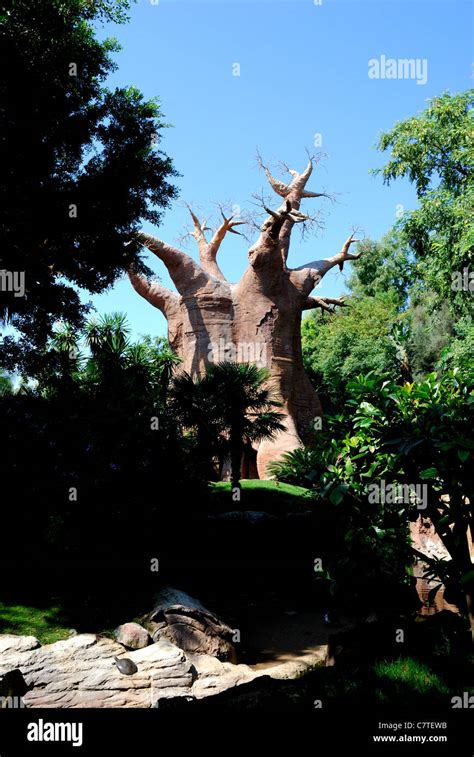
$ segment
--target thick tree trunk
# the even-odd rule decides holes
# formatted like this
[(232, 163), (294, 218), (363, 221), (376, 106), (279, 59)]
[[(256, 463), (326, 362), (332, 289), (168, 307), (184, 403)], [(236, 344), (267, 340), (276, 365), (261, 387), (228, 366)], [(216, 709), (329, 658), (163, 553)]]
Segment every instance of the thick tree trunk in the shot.
[(286, 265), (290, 236), (294, 224), (309, 219), (299, 211), (301, 198), (322, 196), (304, 190), (312, 169), (312, 160), (302, 174), (291, 171), (294, 178), (288, 185), (276, 181), (266, 169), (267, 176), (273, 189), (285, 200), (277, 211), (268, 210), (269, 216), (262, 225), (260, 236), (248, 252), (249, 266), (239, 283), (233, 284), (226, 281), (216, 262), (217, 251), (226, 232), (236, 233), (234, 227), (242, 222), (226, 217), (209, 243), (205, 238), (204, 228), (193, 213), (194, 231), (200, 254), (200, 265), (186, 254), (147, 234), (140, 234), (141, 241), (164, 262), (178, 291), (176, 294), (134, 272), (130, 273), (131, 281), (138, 293), (162, 311), (168, 320), (169, 340), (172, 347), (182, 359), (179, 369), (192, 375), (202, 374), (210, 363), (231, 360), (238, 362), (253, 362), (268, 369), (275, 397), (282, 402), (286, 429), (273, 439), (262, 441), (257, 449), (257, 467), (260, 478), (266, 478), (268, 463), (279, 458), (285, 452), (299, 447), (311, 428), (314, 418), (321, 415), (320, 402), (303, 368), (301, 341), (301, 318), (303, 310), (318, 307), (328, 310), (345, 303), (339, 299), (309, 297), (311, 291), (329, 269), (359, 256), (349, 253), (350, 245), (356, 241), (351, 234), (341, 251), (334, 256), (291, 270)]

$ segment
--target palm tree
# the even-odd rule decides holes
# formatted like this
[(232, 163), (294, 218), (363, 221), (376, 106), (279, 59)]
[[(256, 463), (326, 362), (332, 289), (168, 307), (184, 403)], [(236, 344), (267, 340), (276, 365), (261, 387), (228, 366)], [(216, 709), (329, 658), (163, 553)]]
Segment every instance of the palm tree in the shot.
[(281, 403), (276, 400), (268, 383), (270, 375), (268, 370), (249, 363), (223, 362), (209, 367), (207, 375), (211, 393), (215, 398), (216, 410), (224, 430), (231, 462), (232, 490), (240, 489), (240, 483), (242, 456), (247, 445), (273, 437), (285, 428), (282, 422), (284, 415), (275, 409), (281, 407)]
[(30, 393), (33, 388), (38, 390), (39, 395), (46, 399), (61, 396), (71, 398), (77, 387), (77, 381), (83, 358), (79, 350), (80, 332), (71, 324), (60, 321), (55, 325), (52, 337), (44, 354), (45, 358), (44, 364), (36, 382), (30, 383), (27, 378), (22, 377), (21, 384), (21, 393)]
[(85, 341), (90, 350), (91, 356), (87, 365), (88, 373), (102, 384), (106, 378), (108, 386), (117, 382), (121, 383), (124, 364), (127, 351), (130, 345), (128, 337), (130, 330), (126, 320), (126, 315), (122, 313), (104, 314), (99, 320), (91, 319), (85, 326)]
[(155, 341), (155, 350), (157, 351), (158, 359), (158, 365), (160, 372), (160, 376), (159, 380), (162, 399), (166, 400), (169, 388), (175, 367), (177, 365), (183, 361), (172, 349), (168, 341), (158, 336)]
[(217, 452), (220, 428), (216, 414), (216, 406), (212, 394), (209, 390), (209, 381), (207, 376), (192, 377), (188, 373), (184, 372), (174, 379), (169, 394), (169, 407), (171, 412), (178, 421), (183, 429), (195, 432), (198, 452), (200, 459), (204, 461), (205, 473), (208, 479), (213, 480), (215, 476), (213, 465), (213, 459)]
[(179, 417), (185, 427), (196, 429), (199, 449), (211, 459), (216, 450), (225, 451), (230, 454), (232, 482), (232, 489), (240, 489), (241, 462), (243, 453), (247, 445), (273, 436), (280, 431), (286, 430), (281, 421), (284, 416), (275, 410), (282, 405), (274, 399), (268, 384), (269, 375), (268, 371), (253, 364), (226, 362), (209, 366), (205, 376), (193, 378), (185, 373), (178, 377), (174, 382), (172, 392), (172, 407)]

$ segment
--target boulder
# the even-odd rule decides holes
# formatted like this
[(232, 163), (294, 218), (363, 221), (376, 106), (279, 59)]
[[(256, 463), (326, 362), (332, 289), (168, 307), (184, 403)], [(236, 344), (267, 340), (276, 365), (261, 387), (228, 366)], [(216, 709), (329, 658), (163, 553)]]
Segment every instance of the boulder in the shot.
[(216, 657), (220, 660), (236, 662), (236, 652), (232, 640), (235, 631), (227, 625), (214, 614), (205, 608), (198, 600), (170, 587), (166, 587), (156, 596), (154, 609), (142, 619), (142, 623), (149, 632), (155, 642), (161, 639), (167, 639), (185, 652)]
[(12, 653), (16, 653), (27, 652), (40, 647), (40, 643), (36, 637), (30, 636), (22, 636), (11, 634), (4, 634), (0, 636), (0, 655)]
[[(80, 634), (65, 640), (27, 650), (24, 647), (32, 645), (25, 639), (0, 656), (0, 689), (5, 697), (22, 697), (22, 706), (29, 708), (144, 708), (159, 707), (162, 701), (169, 698), (198, 698), (211, 695), (254, 678), (259, 674), (246, 666), (219, 662), (215, 657), (186, 655), (182, 650), (165, 639), (137, 650), (125, 651), (122, 645), (111, 639), (91, 634)], [(137, 665), (137, 672), (129, 676), (122, 676), (113, 660), (122, 656), (129, 658)]]
[(128, 649), (141, 649), (147, 646), (151, 642), (151, 638), (147, 630), (137, 623), (133, 622), (129, 622), (119, 626), (114, 632), (114, 639)]
[[(279, 679), (299, 675), (320, 663), (327, 647), (321, 646), (309, 653), (305, 650), (298, 660), (298, 671), (293, 660), (266, 667), (242, 665), (220, 660), (214, 655), (186, 652), (164, 637), (140, 649), (128, 651), (114, 639), (92, 634), (78, 634), (65, 640), (42, 646), (30, 637), (0, 636), (0, 649), (5, 649), (0, 656), (0, 695), (22, 700), (5, 706), (25, 706), (29, 708), (143, 708), (166, 707), (166, 701), (183, 702), (212, 698), (230, 689), (238, 688), (264, 675)], [(208, 629), (210, 634), (217, 631), (228, 633), (232, 631), (196, 601), (186, 595), (169, 590), (161, 599), (167, 598), (164, 626), (177, 634), (173, 617), (191, 618), (192, 624), (180, 623), (185, 627), (186, 641), (197, 641), (199, 650), (204, 646), (200, 635), (190, 635), (199, 617), (204, 629)], [(121, 675), (115, 663), (115, 658), (126, 657), (135, 663), (137, 670), (133, 675)], [(211, 635), (211, 648), (218, 651), (225, 638)]]

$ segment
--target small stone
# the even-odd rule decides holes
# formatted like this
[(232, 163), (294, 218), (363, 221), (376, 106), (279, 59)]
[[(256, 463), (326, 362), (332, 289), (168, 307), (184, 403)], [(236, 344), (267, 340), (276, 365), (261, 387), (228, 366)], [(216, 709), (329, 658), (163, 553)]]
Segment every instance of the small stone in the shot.
[(137, 623), (130, 622), (121, 625), (115, 630), (114, 635), (116, 641), (129, 649), (142, 649), (150, 644), (151, 638), (147, 630)]

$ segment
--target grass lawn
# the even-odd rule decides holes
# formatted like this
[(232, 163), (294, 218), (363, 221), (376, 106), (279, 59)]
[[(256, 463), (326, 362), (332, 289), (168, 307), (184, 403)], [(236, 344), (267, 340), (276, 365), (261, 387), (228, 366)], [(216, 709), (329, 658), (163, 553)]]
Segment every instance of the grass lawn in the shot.
[[(376, 676), (386, 689), (390, 690), (392, 700), (396, 701), (398, 697), (402, 698), (407, 690), (420, 698), (424, 696), (431, 696), (448, 695), (450, 692), (449, 688), (436, 672), (434, 672), (428, 664), (410, 657), (405, 657), (397, 660), (385, 661), (379, 661), (374, 664), (373, 669)], [(383, 689), (379, 698), (383, 701)]]
[(310, 489), (281, 482), (253, 479), (241, 481), (242, 492), (240, 502), (233, 502), (230, 482), (219, 482), (210, 484), (211, 500), (211, 509), (220, 512), (232, 510), (256, 510), (278, 515), (288, 512), (299, 512), (310, 509), (312, 505), (312, 494)]
[(7, 604), (0, 602), (0, 634), (29, 635), (35, 636), (43, 645), (67, 638), (70, 634), (71, 626), (61, 619), (61, 608), (57, 607), (40, 608), (31, 606)]
[(433, 662), (409, 656), (341, 667), (320, 668), (299, 679), (300, 688), (296, 689), (294, 680), (287, 687), (294, 686), (298, 694), (303, 699), (312, 697), (321, 699), (329, 709), (340, 709), (372, 711), (387, 707), (392, 710), (401, 711), (449, 712), (451, 708), (451, 698), (463, 692), (472, 690), (469, 684), (470, 672), (468, 659), (458, 674), (456, 681), (449, 681), (452, 661), (449, 656), (445, 655)]

